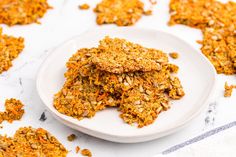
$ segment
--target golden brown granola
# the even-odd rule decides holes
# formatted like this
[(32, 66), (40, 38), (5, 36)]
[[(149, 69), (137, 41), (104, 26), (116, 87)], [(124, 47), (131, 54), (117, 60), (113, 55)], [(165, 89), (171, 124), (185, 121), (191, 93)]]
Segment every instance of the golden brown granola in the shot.
[(174, 59), (178, 59), (179, 58), (179, 54), (176, 52), (173, 52), (169, 53), (169, 56)]
[[(77, 51), (77, 53), (72, 56), (67, 63), (67, 72), (65, 73), (66, 81), (62, 89), (54, 96), (54, 106), (59, 112), (78, 119), (82, 119), (85, 117), (93, 117), (97, 111), (105, 109), (107, 107), (118, 107), (118, 109), (121, 113), (121, 117), (126, 122), (130, 124), (137, 123), (139, 128), (150, 124), (154, 122), (160, 112), (169, 108), (169, 99), (179, 99), (184, 96), (184, 91), (178, 78), (173, 76), (172, 73), (177, 73), (178, 69), (178, 66), (168, 63), (168, 56), (163, 52), (158, 50), (145, 48), (137, 44), (132, 43), (122, 39), (105, 37), (97, 48), (83, 48)], [(150, 69), (149, 64), (153, 64)], [(116, 66), (118, 62), (120, 65)]]
[(22, 109), (24, 105), (20, 102), (22, 101), (17, 100), (12, 98), (13, 99), (10, 99), (6, 100), (5, 105), (5, 110), (4, 112), (0, 112), (0, 124), (5, 120), (11, 123), (15, 120), (20, 120), (22, 117), (24, 113), (24, 109)]
[(15, 134), (14, 137), (8, 137), (0, 135), (0, 156), (5, 157), (5, 156), (14, 157), (19, 157), (17, 156), (26, 157), (34, 157), (38, 156), (43, 157), (41, 156), (50, 157), (55, 157), (53, 156), (61, 157), (65, 157), (68, 152), (60, 142), (53, 136), (48, 132), (45, 130), (41, 128), (35, 129), (31, 127), (24, 127), (18, 129)]
[(144, 4), (139, 0), (101, 0), (103, 1), (99, 3), (94, 10), (94, 11), (97, 15), (97, 24), (101, 25), (102, 24), (109, 24), (113, 23), (119, 26), (125, 26), (132, 25), (138, 21), (141, 17), (144, 12)]
[(171, 0), (170, 5), (170, 10), (171, 18), (169, 22), (170, 25), (177, 24), (184, 24), (192, 27), (201, 29), (203, 33), (203, 41), (197, 43), (203, 44), (201, 49), (203, 53), (212, 63), (215, 67), (218, 73), (231, 74), (235, 74), (236, 72), (236, 26), (236, 3), (232, 2), (224, 3), (214, 0)]
[(2, 33), (2, 29), (0, 26), (0, 74), (5, 71), (6, 71), (12, 66), (12, 62), (22, 51), (24, 47), (24, 39), (20, 37), (18, 38), (12, 37), (14, 36), (3, 35)]
[(92, 155), (91, 151), (87, 149), (83, 149), (82, 151), (81, 149), (81, 153), (83, 156), (92, 157)]
[(80, 5), (79, 4), (79, 9), (83, 10), (87, 10), (91, 7), (87, 4), (85, 3)]
[(225, 87), (224, 97), (230, 97), (232, 95), (233, 89), (234, 88), (236, 88), (236, 85), (228, 85), (228, 84), (226, 81), (225, 84), (224, 89)]
[(72, 134), (68, 136), (67, 139), (67, 140), (71, 142), (75, 140), (77, 138), (75, 134)]
[(1, 0), (0, 3), (0, 23), (6, 24), (10, 26), (18, 24), (22, 25), (26, 24), (35, 23), (33, 22), (39, 23), (38, 20), (39, 18), (43, 17), (46, 12), (50, 7), (47, 2), (47, 0)]
[(80, 150), (80, 147), (78, 146), (76, 146), (75, 151), (76, 149), (76, 154), (78, 154)]

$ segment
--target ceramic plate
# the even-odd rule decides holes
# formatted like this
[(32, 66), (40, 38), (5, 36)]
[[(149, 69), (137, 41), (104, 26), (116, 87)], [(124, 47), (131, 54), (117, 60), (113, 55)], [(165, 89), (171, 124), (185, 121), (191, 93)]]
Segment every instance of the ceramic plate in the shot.
[[(154, 30), (137, 28), (108, 28), (104, 27), (88, 31), (62, 44), (49, 55), (43, 64), (39, 72), (37, 80), (37, 90), (42, 100), (48, 109), (53, 115), (57, 119), (66, 125), (84, 133), (107, 140), (116, 142), (129, 143), (141, 142), (156, 139), (172, 133), (178, 130), (188, 123), (199, 114), (208, 101), (214, 88), (216, 74), (214, 68), (204, 56), (184, 41), (170, 34)], [(180, 100), (171, 101), (172, 105), (170, 110), (161, 113), (154, 123), (146, 127), (140, 128), (126, 124), (119, 116), (119, 112), (113, 108), (106, 109), (97, 113), (95, 117), (88, 119), (78, 120), (59, 113), (53, 106), (53, 97), (62, 87), (65, 80), (64, 75), (66, 69), (65, 65), (67, 61), (78, 49), (86, 47), (87, 48), (93, 47), (98, 45), (98, 41), (108, 35), (114, 37), (124, 38), (130, 41), (141, 44), (146, 47), (154, 48), (162, 50), (167, 53), (175, 51), (179, 53), (180, 58), (175, 60), (170, 59), (171, 62), (179, 66), (180, 68), (178, 75), (184, 88), (186, 95)]]

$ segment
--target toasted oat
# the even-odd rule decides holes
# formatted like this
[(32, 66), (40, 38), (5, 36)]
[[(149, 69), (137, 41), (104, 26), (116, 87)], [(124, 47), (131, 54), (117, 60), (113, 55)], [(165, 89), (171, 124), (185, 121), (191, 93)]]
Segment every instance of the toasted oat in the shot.
[(107, 71), (113, 73), (120, 73), (138, 71), (144, 71), (160, 70), (163, 62), (167, 62), (168, 61), (168, 57), (161, 51), (149, 48), (145, 48), (140, 45), (129, 42), (123, 39), (114, 38), (114, 39), (108, 37), (104, 37), (106, 38), (100, 41), (99, 50), (95, 56), (92, 61), (99, 69)]
[(5, 110), (4, 112), (0, 112), (0, 124), (5, 120), (11, 123), (16, 120), (20, 120), (22, 117), (24, 113), (24, 109), (22, 109), (24, 105), (20, 102), (22, 101), (17, 100), (12, 98), (13, 99), (10, 99), (6, 100), (5, 105)]
[(76, 149), (76, 154), (78, 154), (80, 150), (80, 147), (78, 146), (76, 146), (75, 151)]
[[(24, 39), (20, 37), (18, 38), (12, 37), (14, 36), (3, 35), (2, 33), (2, 29), (0, 26), (0, 74), (5, 71), (6, 71), (12, 66), (12, 62), (22, 51), (24, 47)], [(1, 16), (0, 18), (1, 20)]]
[(218, 73), (231, 74), (236, 74), (236, 46), (235, 48), (236, 40), (235, 32), (236, 26), (236, 18), (235, 14), (236, 10), (236, 3), (232, 2), (224, 3), (214, 0), (171, 0), (170, 5), (170, 10), (171, 18), (169, 22), (170, 25), (177, 24), (184, 24), (192, 27), (201, 29), (203, 33), (203, 41), (201, 41), (202, 47), (201, 49), (203, 54), (210, 60), (215, 67)]
[(75, 140), (77, 137), (75, 134), (72, 134), (68, 136), (67, 139), (67, 140), (71, 142)]
[(92, 157), (92, 155), (91, 151), (87, 149), (83, 149), (82, 151), (81, 149), (81, 153), (83, 156)]
[(234, 88), (236, 88), (236, 85), (230, 85), (230, 87), (226, 81), (225, 84), (224, 89), (225, 87), (224, 97), (230, 97), (232, 95), (233, 89)]
[(83, 10), (87, 10), (91, 7), (87, 4), (85, 3), (80, 5), (79, 4), (79, 9)]
[(152, 13), (152, 10), (147, 10), (142, 13), (147, 16), (149, 15), (152, 15), (153, 11)]
[(139, 0), (101, 0), (103, 1), (99, 3), (94, 10), (95, 13), (97, 13), (97, 24), (101, 25), (102, 24), (108, 24), (113, 23), (119, 26), (125, 26), (132, 25), (138, 21), (141, 17), (144, 11), (144, 4)]
[(178, 59), (179, 58), (179, 54), (176, 52), (171, 52), (173, 53), (169, 53), (169, 56), (174, 59)]
[(46, 12), (50, 7), (47, 2), (47, 0), (1, 0), (0, 3), (0, 23), (6, 24), (10, 26), (18, 24), (23, 25), (25, 24), (36, 23), (34, 22), (39, 23), (38, 20), (39, 18), (43, 17)]
[(8, 137), (0, 135), (0, 156), (19, 157), (17, 156), (28, 157), (34, 157), (38, 156), (43, 157), (41, 156), (50, 157), (55, 157), (53, 156), (62, 157), (66, 157), (66, 156), (68, 152), (60, 142), (53, 136), (48, 132), (45, 130), (41, 128), (35, 129), (31, 127), (25, 127), (18, 129), (15, 134), (14, 137)]
[[(123, 39), (111, 39), (107, 36), (104, 40), (100, 41), (100, 45), (96, 48), (84, 48), (77, 51), (77, 53), (72, 56), (67, 63), (67, 72), (65, 73), (66, 81), (62, 89), (54, 96), (54, 107), (61, 113), (71, 116), (80, 120), (86, 117), (93, 117), (99, 110), (103, 110), (107, 107), (117, 107), (121, 114), (120, 116), (129, 124), (136, 123), (141, 127), (148, 125), (154, 122), (160, 112), (169, 109), (169, 99), (180, 99), (185, 94), (178, 78), (173, 76), (172, 73), (177, 73), (178, 69), (178, 66), (168, 63), (168, 58), (166, 54), (160, 51), (153, 49), (148, 49), (136, 44), (131, 43)], [(152, 64), (155, 59), (155, 63), (159, 62), (161, 68), (147, 70), (142, 67), (147, 66), (150, 61)], [(121, 62), (120, 67), (121, 71), (110, 68), (116, 62)], [(146, 61), (136, 62), (130, 61), (127, 58), (131, 58), (135, 61), (139, 58)], [(120, 45), (128, 44), (131, 47), (124, 50)], [(98, 62), (94, 62), (99, 60), (101, 53), (104, 57), (101, 64)], [(112, 57), (111, 52), (117, 57)], [(101, 65), (106, 68), (101, 69)], [(106, 44), (110, 46), (107, 49)], [(130, 55), (128, 49), (132, 52)], [(112, 63), (108, 62), (113, 59)], [(115, 58), (123, 58), (117, 60)], [(138, 66), (142, 68), (137, 68)]]

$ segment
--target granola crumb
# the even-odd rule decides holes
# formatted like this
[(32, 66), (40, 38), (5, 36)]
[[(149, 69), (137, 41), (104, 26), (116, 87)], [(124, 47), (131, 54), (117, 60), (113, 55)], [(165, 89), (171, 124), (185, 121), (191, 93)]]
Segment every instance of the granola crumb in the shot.
[(78, 154), (80, 150), (80, 147), (78, 146), (76, 146), (75, 151), (76, 149), (76, 154)]
[(71, 142), (75, 140), (77, 137), (75, 134), (72, 134), (68, 136), (67, 139), (67, 140)]
[[(2, 34), (2, 29), (0, 26), (0, 74), (8, 70), (11, 66), (12, 68), (12, 61), (16, 58), (17, 58), (20, 53), (21, 53), (24, 48), (24, 39), (22, 37), (16, 38), (15, 37)], [(0, 18), (1, 20), (1, 16)]]
[(81, 153), (83, 156), (92, 157), (92, 155), (91, 151), (87, 149), (83, 149), (82, 151), (81, 149)]
[(1, 142), (0, 156), (30, 156), (48, 156), (66, 157), (66, 156), (68, 152), (62, 144), (53, 136), (48, 132), (45, 130), (41, 128), (35, 129), (31, 127), (23, 127), (18, 129), (13, 137), (9, 137), (0, 135), (0, 144)]
[(152, 10), (147, 10), (142, 13), (147, 16), (152, 15)]
[(79, 9), (83, 10), (87, 10), (91, 7), (87, 4), (85, 3), (80, 5), (79, 4)]
[(179, 54), (176, 52), (171, 52), (173, 53), (169, 53), (169, 56), (174, 59), (178, 59), (179, 58)]
[(4, 112), (0, 112), (0, 124), (5, 120), (9, 122), (10, 123), (11, 123), (16, 120), (20, 120), (22, 117), (24, 113), (24, 109), (22, 109), (24, 105), (22, 104), (20, 100), (18, 100), (11, 98), (13, 99), (7, 99), (5, 102), (5, 110)]
[(47, 1), (48, 0), (1, 0), (0, 3), (0, 23), (9, 25), (10, 26), (20, 24), (18, 25), (23, 25), (33, 23), (39, 23), (37, 19), (42, 18), (47, 11), (47, 10), (51, 8), (48, 4)]
[(225, 84), (224, 89), (225, 87), (224, 97), (230, 97), (232, 95), (233, 89), (234, 88), (236, 88), (236, 85), (228, 85), (228, 84), (226, 81)]

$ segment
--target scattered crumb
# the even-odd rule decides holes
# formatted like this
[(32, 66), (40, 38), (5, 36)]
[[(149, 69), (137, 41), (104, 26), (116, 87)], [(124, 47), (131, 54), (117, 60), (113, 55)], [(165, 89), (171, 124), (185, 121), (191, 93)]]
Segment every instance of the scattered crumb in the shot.
[(5, 110), (4, 112), (0, 112), (0, 123), (1, 123), (5, 120), (9, 122), (10, 123), (11, 123), (15, 120), (20, 120), (22, 117), (24, 113), (24, 109), (22, 109), (24, 105), (20, 102), (22, 101), (17, 100), (12, 98), (13, 99), (9, 99), (5, 101)]
[(0, 156), (3, 157), (8, 157), (6, 156), (13, 157), (43, 157), (66, 157), (66, 156), (68, 152), (62, 144), (53, 136), (48, 132), (45, 130), (41, 128), (35, 129), (31, 127), (23, 127), (18, 129), (13, 137), (9, 137), (0, 135)]
[(67, 139), (67, 140), (71, 142), (75, 140), (77, 137), (75, 134), (72, 134), (68, 136)]
[[(0, 75), (3, 72), (8, 70), (12, 65), (12, 61), (16, 58), (17, 58), (20, 53), (21, 53), (24, 48), (24, 39), (22, 37), (16, 38), (12, 36), (4, 35), (2, 33), (2, 29), (0, 26)], [(1, 16), (0, 18), (1, 20)]]
[(76, 153), (77, 155), (80, 150), (80, 147), (78, 146), (76, 146)]
[(147, 10), (142, 13), (147, 16), (149, 15), (152, 15), (152, 10)]
[(230, 97), (232, 94), (233, 88), (236, 88), (236, 85), (230, 85), (230, 87), (226, 81), (225, 84), (224, 89), (225, 87), (224, 97)]
[(79, 5), (79, 9), (83, 10), (87, 10), (91, 7), (89, 5), (85, 3), (86, 4)]
[(45, 113), (44, 111), (41, 115), (39, 120), (43, 122), (47, 120), (47, 118), (45, 114)]
[(81, 153), (83, 156), (92, 157), (92, 155), (91, 151), (87, 149), (83, 149), (82, 151), (81, 149)]
[(48, 4), (47, 1), (48, 0), (1, 0), (0, 3), (0, 23), (9, 25), (10, 26), (19, 24), (20, 25), (28, 24), (33, 23), (39, 23), (37, 19), (42, 18), (47, 11), (47, 10), (51, 8)]
[(174, 59), (178, 59), (179, 58), (179, 54), (176, 52), (171, 52), (173, 53), (169, 53), (169, 56)]

